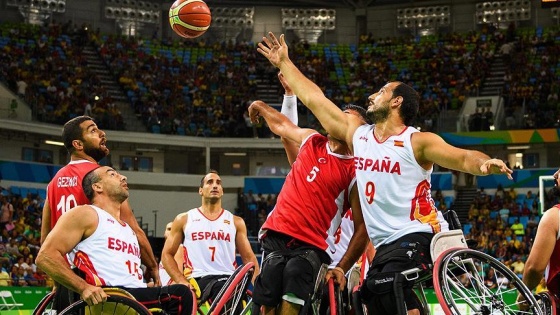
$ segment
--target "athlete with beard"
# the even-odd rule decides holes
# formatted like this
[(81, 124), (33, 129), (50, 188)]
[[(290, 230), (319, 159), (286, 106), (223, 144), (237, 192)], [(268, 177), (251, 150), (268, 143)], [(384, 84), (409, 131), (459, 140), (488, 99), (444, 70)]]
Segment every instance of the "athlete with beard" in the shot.
[[(99, 129), (91, 117), (85, 116), (79, 116), (70, 120), (63, 126), (62, 137), (64, 145), (71, 156), (70, 162), (58, 171), (47, 187), (47, 194), (42, 215), (41, 242), (42, 244), (60, 217), (65, 213), (76, 206), (85, 205), (90, 203), (82, 188), (82, 181), (84, 176), (91, 171), (99, 167), (98, 162), (110, 153), (106, 145), (106, 133)], [(140, 244), (142, 262), (147, 268), (145, 274), (146, 281), (152, 280), (159, 286), (159, 272), (157, 263), (150, 244), (144, 232), (138, 224), (127, 199), (123, 203), (121, 210), (121, 218), (133, 229), (137, 236)]]
[[(369, 237), (377, 251), (361, 289), (362, 298), (370, 313), (381, 314), (396, 314), (396, 306), (391, 280), (402, 271), (415, 267), (426, 267), (431, 261), (429, 249), (430, 241), (435, 233), (448, 230), (448, 224), (436, 207), (431, 195), (431, 174), (435, 163), (446, 168), (481, 176), (492, 174), (505, 174), (511, 179), (511, 171), (502, 160), (494, 159), (479, 151), (461, 149), (446, 143), (438, 134), (422, 132), (411, 126), (419, 110), (419, 94), (411, 87), (401, 82), (389, 82), (377, 92), (369, 96), (367, 113), (374, 124), (370, 125), (352, 115), (347, 115), (325, 96), (321, 89), (302, 74), (289, 58), (288, 49), (283, 35), (278, 39), (270, 32), (258, 46), (258, 51), (280, 70), (298, 98), (308, 107), (331, 136), (346, 142), (354, 156), (357, 184), (364, 219)], [(406, 307), (410, 314), (419, 314), (419, 307), (411, 287), (407, 282), (404, 288)], [(374, 285), (374, 283), (385, 283), (389, 285)]]

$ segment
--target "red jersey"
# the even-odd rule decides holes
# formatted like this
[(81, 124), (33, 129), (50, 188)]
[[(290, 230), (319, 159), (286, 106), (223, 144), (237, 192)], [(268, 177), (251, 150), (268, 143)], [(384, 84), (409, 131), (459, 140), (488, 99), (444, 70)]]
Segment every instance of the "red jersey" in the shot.
[(328, 138), (319, 134), (311, 134), (302, 144), (298, 156), (285, 180), (282, 190), (278, 196), (275, 208), (269, 215), (262, 228), (264, 230), (271, 230), (285, 234), (306, 243), (317, 247), (323, 250), (327, 249), (327, 235), (331, 222), (338, 212), (349, 208), (348, 195), (355, 179), (355, 170), (353, 157), (341, 155), (332, 152), (328, 146)]
[[(559, 242), (560, 235), (556, 235), (556, 243), (554, 248), (548, 265), (545, 272), (546, 284), (549, 291), (557, 296), (560, 292), (560, 240)], [(558, 204), (553, 207), (558, 211), (560, 211), (560, 204)]]
[(61, 216), (69, 210), (77, 206), (91, 203), (83, 191), (82, 186), (82, 181), (84, 176), (91, 171), (99, 167), (98, 163), (94, 163), (87, 160), (79, 160), (77, 161), (72, 161), (58, 171), (47, 187), (47, 198), (51, 213), (51, 229)]

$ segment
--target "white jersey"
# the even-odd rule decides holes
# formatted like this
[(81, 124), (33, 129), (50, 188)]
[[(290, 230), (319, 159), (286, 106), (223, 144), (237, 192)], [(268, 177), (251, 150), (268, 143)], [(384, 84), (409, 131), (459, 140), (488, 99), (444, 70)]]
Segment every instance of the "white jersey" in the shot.
[(98, 224), (94, 233), (84, 240), (81, 241), (69, 254), (70, 259), (76, 267), (85, 273), (86, 280), (89, 284), (99, 286), (117, 286), (129, 288), (136, 288), (147, 287), (143, 280), (143, 272), (141, 268), (140, 251), (137, 237), (128, 224), (119, 222), (115, 218), (105, 211), (95, 206), (90, 205), (98, 214)]
[(373, 133), (374, 125), (363, 125), (356, 130), (353, 136), (354, 157), (355, 161), (357, 182), (362, 210), (368, 233), (373, 245), (377, 247), (384, 244), (393, 242), (404, 235), (417, 232), (435, 233), (448, 230), (448, 225), (441, 213), (437, 209), (431, 196), (431, 177), (432, 169), (428, 170), (423, 169), (417, 162), (412, 149), (411, 140), (412, 134), (420, 131), (411, 127), (407, 127), (398, 135), (392, 136), (383, 142), (378, 142)]
[(236, 229), (234, 221), (234, 215), (229, 211), (222, 209), (222, 213), (214, 220), (210, 220), (197, 208), (187, 211), (187, 221), (184, 227), (184, 233), (185, 259), (188, 277), (198, 278), (209, 275), (231, 275), (234, 271), (236, 267), (236, 248), (235, 244), (236, 234)]
[(352, 236), (354, 232), (354, 224), (352, 214), (352, 210), (348, 209), (341, 218), (339, 213), (337, 213), (337, 217), (333, 218), (333, 224), (328, 232), (328, 237), (327, 241), (328, 247), (328, 253), (333, 261), (329, 267), (334, 269), (348, 248), (349, 243)]

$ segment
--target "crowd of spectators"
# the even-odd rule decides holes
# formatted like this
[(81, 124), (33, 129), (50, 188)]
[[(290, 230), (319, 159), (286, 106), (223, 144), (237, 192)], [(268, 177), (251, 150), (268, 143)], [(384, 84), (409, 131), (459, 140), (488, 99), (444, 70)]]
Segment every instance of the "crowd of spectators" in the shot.
[[(534, 193), (530, 190), (525, 193), (518, 194), (514, 187), (506, 190), (499, 186), (494, 194), (487, 194), (484, 189), (480, 189), (477, 196), (471, 204), (468, 213), (468, 222), (464, 224), (464, 229), (467, 239), (474, 239), (477, 243), (477, 249), (496, 258), (510, 268), (518, 277), (522, 276), (526, 259), (533, 243), (540, 218), (538, 193)], [(553, 194), (551, 189), (546, 195), (544, 209), (548, 209), (559, 202), (558, 196)], [(504, 278), (499, 281), (489, 281), (493, 285), (507, 285)]]
[[(258, 82), (279, 86), (274, 69), (257, 55), (255, 42), (223, 42), (209, 43), (202, 39), (189, 41), (152, 38), (141, 38), (102, 34), (84, 25), (79, 26), (69, 21), (63, 24), (54, 21), (43, 27), (20, 24), (1, 24), (0, 78), (32, 107), (36, 118), (41, 121), (61, 124), (76, 115), (87, 114), (94, 116), (103, 129), (118, 129), (125, 125), (119, 107), (111, 97), (96, 73), (89, 66), (82, 48), (88, 45), (97, 51), (111, 73), (120, 84), (132, 107), (145, 123), (148, 131), (175, 134), (211, 137), (269, 137), (270, 133), (265, 125), (252, 126), (247, 116), (247, 105), (259, 96)], [(379, 39), (369, 36), (361, 37), (358, 45), (309, 44), (305, 42), (291, 42), (293, 61), (338, 104), (365, 104), (368, 95), (390, 79), (403, 81), (414, 87), (423, 95), (417, 125), (423, 130), (436, 130), (440, 110), (458, 109), (466, 97), (476, 95), (488, 74), (496, 54), (500, 54), (508, 67), (503, 93), (506, 98), (508, 128), (529, 128), (554, 126), (558, 125), (558, 40), (560, 34), (556, 28), (545, 29), (518, 30), (513, 26), (506, 30), (488, 27), (462, 34), (452, 33), (419, 37), (407, 36)], [(301, 106), (302, 123), (317, 129), (316, 122), (305, 108)], [(525, 126), (518, 125), (519, 115), (524, 116)]]
[(53, 281), (45, 273), (36, 266), (35, 261), (36, 256), (40, 247), (40, 234), (42, 207), (44, 200), (37, 194), (28, 193), (26, 197), (9, 193), (9, 191), (0, 187), (0, 201), (1, 205), (0, 212), (0, 286), (53, 286)]

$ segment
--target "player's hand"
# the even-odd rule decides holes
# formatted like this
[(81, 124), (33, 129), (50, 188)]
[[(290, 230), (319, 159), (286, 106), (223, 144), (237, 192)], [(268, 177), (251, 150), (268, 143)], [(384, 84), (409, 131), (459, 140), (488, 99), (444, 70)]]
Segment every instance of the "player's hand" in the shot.
[(289, 96), (294, 95), (294, 94), (291, 88), (285, 78), (281, 72), (279, 72), (278, 75), (279, 80), (283, 87), (285, 91), (285, 95)]
[(346, 285), (346, 279), (345, 274), (341, 271), (337, 269), (332, 269), (328, 270), (325, 277), (325, 281), (328, 282), (330, 278), (334, 278), (334, 283), (337, 284), (340, 291), (343, 291)]
[(105, 302), (107, 299), (107, 295), (104, 291), (103, 288), (90, 285), (88, 285), (85, 290), (83, 290), (81, 294), (81, 298), (89, 305), (94, 305)]
[(495, 174), (505, 174), (511, 180), (513, 179), (511, 174), (513, 173), (513, 170), (512, 170), (506, 166), (506, 165), (502, 160), (498, 159), (490, 159), (486, 161), (480, 166), (480, 170), (484, 175)]
[(520, 311), (525, 311), (529, 310), (529, 305), (525, 299), (524, 295), (518, 294), (516, 301), (518, 305)]
[(274, 67), (279, 67), (280, 63), (284, 60), (289, 58), (288, 55), (288, 49), (285, 39), (284, 34), (281, 34), (278, 40), (272, 32), (268, 32), (268, 37), (263, 37), (263, 42), (258, 43), (257, 51), (268, 59)]
[(148, 283), (151, 282), (153, 282), (153, 286), (157, 286), (158, 287), (162, 285), (159, 276), (159, 268), (153, 268), (146, 266), (145, 272), (144, 273), (144, 277)]
[(266, 104), (265, 103), (261, 101), (256, 101), (252, 102), (248, 109), (250, 119), (253, 124), (257, 124), (259, 121), (260, 113), (259, 109), (261, 105), (262, 106)]

